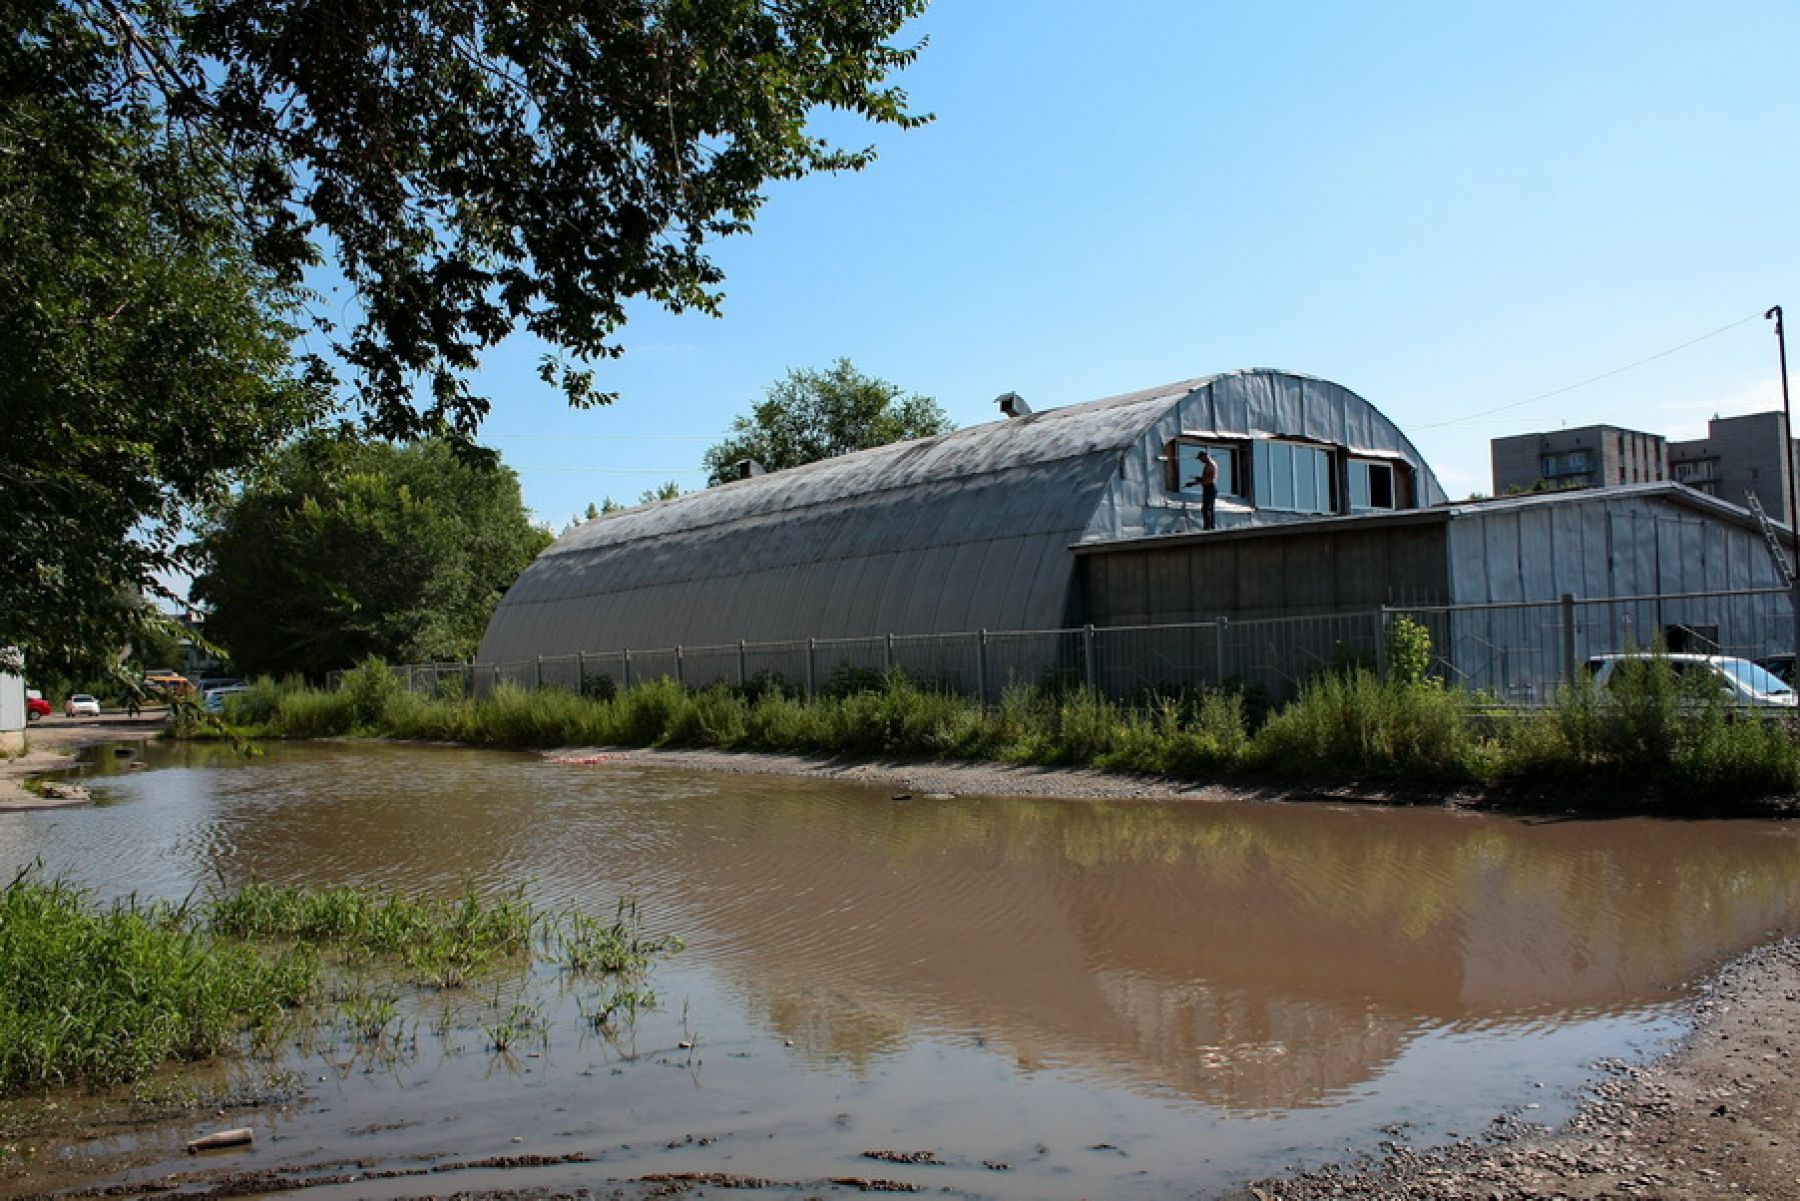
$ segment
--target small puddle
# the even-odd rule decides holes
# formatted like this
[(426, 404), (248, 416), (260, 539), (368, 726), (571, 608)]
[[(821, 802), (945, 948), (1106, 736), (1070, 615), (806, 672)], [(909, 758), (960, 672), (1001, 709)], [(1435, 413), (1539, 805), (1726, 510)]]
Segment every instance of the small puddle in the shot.
[[(17, 867), (38, 858), (100, 892), (179, 898), (216, 881), (350, 882), (440, 893), (524, 885), (539, 904), (610, 913), (618, 896), (636, 897), (650, 933), (679, 933), (689, 945), (651, 978), (661, 1005), (609, 1040), (583, 1025), (580, 998), (548, 976), (445, 995), (464, 1014), (419, 1013), (406, 1046), (377, 1056), (330, 1036), (290, 1048), (284, 1065), (305, 1087), (292, 1103), (253, 1112), (256, 1145), (221, 1162), (236, 1170), (309, 1168), (322, 1197), (585, 1187), (683, 1173), (772, 1181), (770, 1196), (854, 1190), (833, 1179), (888, 1179), (968, 1198), (1181, 1197), (1214, 1194), (1247, 1177), (1343, 1158), (1387, 1140), (1416, 1145), (1488, 1132), (1495, 1119), (1552, 1123), (1566, 1116), (1602, 1060), (1644, 1057), (1680, 1032), (1685, 983), (1794, 923), (1800, 904), (1800, 828), (1757, 822), (1539, 821), (1438, 811), (1312, 806), (890, 799), (888, 791), (825, 781), (670, 772), (624, 760), (563, 766), (533, 756), (419, 747), (279, 746), (251, 761), (218, 747), (156, 745), (120, 757), (106, 746), (86, 770), (103, 807), (15, 814), (0, 824), (0, 854)], [(504, 1057), (485, 1051), (477, 1012), (491, 990), (525, 990), (546, 1018), (547, 1041)], [(122, 1186), (203, 1169), (177, 1152), (198, 1123), (137, 1134), (148, 1162), (84, 1183)]]

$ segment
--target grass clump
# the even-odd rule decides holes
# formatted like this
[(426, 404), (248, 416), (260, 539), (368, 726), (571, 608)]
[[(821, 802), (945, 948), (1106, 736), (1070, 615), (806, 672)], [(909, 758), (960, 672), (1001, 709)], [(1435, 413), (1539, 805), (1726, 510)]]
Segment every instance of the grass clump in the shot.
[(1271, 716), (1248, 749), (1248, 765), (1266, 772), (1315, 779), (1373, 779), (1440, 786), (1459, 786), (1484, 780), (1491, 765), (1491, 755), (1468, 719), (1466, 697), (1431, 680), (1382, 679), (1360, 667), (1319, 676), (1303, 686), (1298, 699)]
[(234, 893), (178, 906), (123, 901), (103, 910), (82, 890), (27, 869), (0, 894), (0, 1096), (55, 1084), (107, 1085), (137, 1079), (164, 1063), (204, 1058), (245, 1046), (246, 1036), (261, 1038), (329, 991), (320, 981), (328, 967), (339, 981), (353, 964), (384, 982), (378, 987), (352, 987), (339, 998), (339, 1022), (358, 1043), (378, 1042), (401, 1025), (401, 979), (428, 989), (458, 988), (478, 973), (506, 964), (524, 968), (540, 943), (567, 974), (606, 978), (617, 995), (651, 997), (638, 986), (653, 960), (680, 949), (680, 939), (643, 935), (636, 906), (622, 901), (610, 924), (575, 911), (549, 916), (530, 905), (519, 891), (488, 898), (471, 889), (448, 901), (352, 887), (305, 888), (252, 884)]
[(269, 1025), (312, 994), (319, 963), (304, 945), (263, 956), (248, 946), (211, 938), (198, 929), (187, 908), (125, 901), (100, 910), (80, 888), (21, 873), (0, 895), (0, 1094), (63, 1083), (108, 1084), (136, 1079), (164, 1062), (205, 1058), (228, 1049), (242, 1032)]

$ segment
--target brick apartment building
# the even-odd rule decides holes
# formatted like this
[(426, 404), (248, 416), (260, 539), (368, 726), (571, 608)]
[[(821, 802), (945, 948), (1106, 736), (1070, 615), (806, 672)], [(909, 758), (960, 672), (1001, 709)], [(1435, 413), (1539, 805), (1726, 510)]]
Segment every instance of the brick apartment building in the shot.
[(1709, 420), (1706, 438), (1671, 442), (1658, 435), (1607, 425), (1526, 434), (1491, 440), (1494, 494), (1533, 489), (1541, 484), (1599, 486), (1670, 479), (1743, 508), (1752, 490), (1772, 519), (1790, 524), (1788, 474), (1800, 469), (1800, 442), (1791, 442), (1785, 468), (1781, 451), (1783, 414), (1766, 412)]

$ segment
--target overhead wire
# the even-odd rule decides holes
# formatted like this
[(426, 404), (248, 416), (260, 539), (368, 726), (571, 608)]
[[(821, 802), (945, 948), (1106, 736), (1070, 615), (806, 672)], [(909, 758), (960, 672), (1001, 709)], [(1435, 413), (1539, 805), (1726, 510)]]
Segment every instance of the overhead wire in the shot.
[(1760, 310), (1700, 336), (1611, 370), (1565, 386), (1517, 401), (1438, 422), (1414, 426), (1415, 430), (1435, 429), (1464, 424), (1556, 397), (1618, 375), (1682, 351), (1763, 316)]

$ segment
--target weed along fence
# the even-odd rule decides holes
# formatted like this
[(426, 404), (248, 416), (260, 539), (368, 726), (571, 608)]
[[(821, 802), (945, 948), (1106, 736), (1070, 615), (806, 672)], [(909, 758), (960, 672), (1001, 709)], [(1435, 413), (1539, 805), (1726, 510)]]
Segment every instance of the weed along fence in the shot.
[(1789, 593), (1784, 588), (1589, 599), (1567, 596), (1553, 602), (1392, 606), (1350, 613), (1247, 620), (1224, 617), (1196, 623), (829, 639), (593, 651), (490, 664), (425, 664), (393, 668), (411, 691), (429, 695), (485, 696), (502, 684), (603, 694), (665, 677), (693, 690), (712, 686), (779, 687), (809, 695), (850, 688), (894, 669), (920, 685), (992, 701), (1014, 686), (1086, 687), (1119, 701), (1194, 687), (1245, 687), (1279, 700), (1321, 671), (1353, 662), (1385, 670), (1388, 629), (1403, 614), (1430, 633), (1435, 673), (1448, 683), (1515, 704), (1542, 704), (1591, 655), (1661, 644), (1671, 649), (1755, 658), (1792, 649), (1794, 625)]

